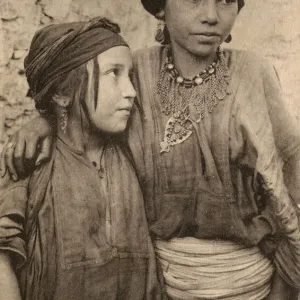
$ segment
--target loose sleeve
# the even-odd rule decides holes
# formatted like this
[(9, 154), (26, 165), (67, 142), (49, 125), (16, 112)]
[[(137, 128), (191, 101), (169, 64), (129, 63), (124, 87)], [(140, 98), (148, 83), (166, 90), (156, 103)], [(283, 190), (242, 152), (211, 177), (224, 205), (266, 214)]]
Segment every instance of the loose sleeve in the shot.
[[(253, 170), (254, 174), (254, 182), (253, 189), (257, 192), (263, 190), (267, 207), (266, 208), (274, 222), (282, 238), (274, 255), (274, 262), (278, 271), (286, 282), (295, 287), (300, 288), (300, 234), (297, 213), (297, 207), (291, 198), (285, 184), (282, 170), (284, 163), (283, 156), (288, 157), (297, 152), (297, 147), (296, 143), (287, 146), (279, 139), (277, 143), (274, 135), (282, 135), (286, 134), (285, 138), (289, 137), (296, 136), (295, 128), (289, 122), (285, 123), (288, 127), (284, 129), (284, 120), (287, 115), (279, 111), (276, 117), (277, 110), (283, 109), (283, 104), (279, 98), (275, 98), (273, 103), (270, 97), (266, 102), (266, 94), (271, 88), (269, 81), (267, 88), (262, 77), (257, 76), (254, 81), (239, 90), (236, 96), (242, 100), (236, 105), (235, 118), (235, 126), (233, 138), (235, 141), (231, 143), (236, 152), (234, 154), (237, 164), (241, 167)], [(277, 122), (277, 127), (273, 126), (273, 122)], [(279, 95), (275, 92), (274, 97)]]
[(8, 174), (2, 179), (0, 181), (0, 251), (8, 251), (12, 254), (13, 262), (17, 268), (22, 266), (26, 260), (26, 248), (24, 238), (24, 226), (27, 202), (27, 187), (25, 181), (13, 182), (10, 179)]
[[(292, 203), (285, 208), (291, 216), (290, 220), (286, 220), (290, 223), (291, 240), (283, 239), (275, 255), (275, 263), (281, 276), (291, 285), (299, 289), (300, 287), (300, 269), (299, 260), (300, 250), (296, 236), (296, 231), (292, 231), (294, 227), (299, 229), (299, 221), (300, 211), (299, 209), (300, 201), (300, 130), (297, 128), (295, 120), (290, 114), (283, 100), (282, 93), (275, 69), (266, 63), (262, 71), (262, 76), (264, 84), (264, 92), (269, 114), (273, 129), (276, 146), (284, 162), (283, 167), (283, 174), (285, 183)], [(293, 205), (294, 211), (292, 210)]]
[(262, 65), (261, 76), (263, 81), (264, 95), (265, 97), (269, 115), (273, 130), (275, 143), (280, 155), (284, 162), (283, 169), (284, 179), (290, 195), (293, 200), (299, 207), (300, 203), (300, 128), (298, 128), (295, 118), (291, 116), (283, 99), (282, 91), (279, 82), (276, 71), (271, 65), (264, 63)]

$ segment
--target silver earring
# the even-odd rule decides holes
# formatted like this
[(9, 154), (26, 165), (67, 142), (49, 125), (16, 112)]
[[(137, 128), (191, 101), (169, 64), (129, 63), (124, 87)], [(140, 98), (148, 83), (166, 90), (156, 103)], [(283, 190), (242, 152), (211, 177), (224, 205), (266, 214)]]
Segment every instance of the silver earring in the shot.
[(68, 121), (68, 117), (67, 110), (65, 107), (63, 107), (62, 112), (61, 124), (61, 128), (64, 133), (65, 135), (66, 133), (67, 125)]
[(164, 20), (165, 14), (164, 10), (160, 10), (155, 16), (158, 21), (156, 34), (155, 36), (155, 40), (160, 43), (163, 44), (165, 40), (165, 32), (164, 34), (165, 28), (165, 24)]
[(165, 40), (164, 30), (165, 26), (165, 25), (164, 21), (160, 20), (159, 21), (157, 27), (156, 35), (155, 36), (155, 40), (158, 42), (162, 44)]

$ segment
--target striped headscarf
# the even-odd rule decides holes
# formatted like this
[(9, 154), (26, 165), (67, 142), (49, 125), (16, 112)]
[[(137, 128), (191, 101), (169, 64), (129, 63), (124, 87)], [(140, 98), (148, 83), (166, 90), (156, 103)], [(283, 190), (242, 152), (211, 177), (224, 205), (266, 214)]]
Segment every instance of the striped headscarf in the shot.
[(86, 22), (78, 22), (58, 24), (48, 26), (38, 31), (33, 38), (28, 55), (25, 59), (25, 70), (30, 89), (29, 95), (34, 98), (37, 108), (41, 107), (40, 102), (42, 102), (55, 80), (62, 75), (67, 73), (85, 63), (105, 51), (116, 46), (128, 46), (122, 37), (118, 34), (120, 31), (119, 26), (103, 18), (98, 17)]

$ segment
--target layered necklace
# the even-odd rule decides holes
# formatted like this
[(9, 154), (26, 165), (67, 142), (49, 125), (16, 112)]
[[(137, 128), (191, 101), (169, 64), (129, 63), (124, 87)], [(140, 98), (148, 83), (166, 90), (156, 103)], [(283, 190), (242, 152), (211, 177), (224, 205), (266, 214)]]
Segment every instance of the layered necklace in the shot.
[[(161, 153), (170, 151), (170, 147), (183, 142), (193, 133), (193, 123), (199, 123), (204, 117), (206, 108), (210, 114), (213, 112), (214, 107), (230, 93), (228, 88), (230, 76), (225, 56), (224, 51), (218, 48), (214, 62), (192, 79), (182, 77), (174, 65), (170, 46), (166, 49), (167, 53), (165, 60), (161, 68), (157, 88), (158, 92), (160, 96), (162, 111), (166, 116), (170, 116), (165, 127), (164, 138), (160, 145), (161, 147)], [(191, 119), (190, 110), (192, 105), (195, 109), (197, 118), (195, 120)]]

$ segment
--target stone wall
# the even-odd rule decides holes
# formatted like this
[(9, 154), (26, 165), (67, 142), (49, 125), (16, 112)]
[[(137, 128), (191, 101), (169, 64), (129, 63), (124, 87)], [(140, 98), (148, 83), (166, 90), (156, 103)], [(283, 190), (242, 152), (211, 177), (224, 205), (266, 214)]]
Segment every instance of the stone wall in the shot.
[[(45, 25), (55, 22), (84, 20), (101, 15), (111, 18), (121, 25), (123, 34), (134, 49), (153, 44), (156, 25), (155, 19), (144, 11), (139, 0), (21, 0), (0, 0), (0, 139), (5, 140), (6, 135), (10, 134), (29, 119), (34, 109), (32, 100), (26, 97), (27, 85), (23, 67), (23, 61), (29, 46), (32, 37), (35, 31)], [(287, 103), (293, 114), (296, 118), (300, 118), (300, 76), (299, 70), (300, 66), (300, 2), (296, 0), (246, 0), (246, 6), (241, 12), (233, 33), (232, 47), (250, 49), (270, 58), (278, 69)]]

